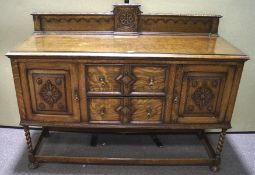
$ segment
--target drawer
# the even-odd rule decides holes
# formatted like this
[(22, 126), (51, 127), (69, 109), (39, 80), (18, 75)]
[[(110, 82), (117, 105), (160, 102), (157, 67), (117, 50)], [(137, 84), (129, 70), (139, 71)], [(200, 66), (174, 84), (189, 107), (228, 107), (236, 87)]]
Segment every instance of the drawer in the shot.
[(167, 71), (168, 66), (131, 66), (131, 70), (132, 74), (135, 78), (135, 81), (132, 86), (131, 90), (131, 94), (134, 95), (142, 95), (146, 94), (165, 95), (166, 88), (167, 82)]
[(124, 69), (122, 65), (88, 65), (86, 69), (87, 79), (87, 87), (88, 95), (92, 95), (96, 94), (100, 95), (102, 94), (119, 95), (123, 93), (123, 86), (122, 88), (120, 79), (122, 78)]
[(88, 112), (89, 110), (89, 121), (92, 123), (120, 123), (121, 121), (122, 115), (121, 110), (123, 107), (123, 99), (121, 98), (89, 98), (88, 100), (89, 106)]
[(130, 122), (133, 123), (161, 123), (163, 119), (164, 103), (164, 98), (130, 98), (131, 107), (132, 109), (132, 113), (130, 117)]

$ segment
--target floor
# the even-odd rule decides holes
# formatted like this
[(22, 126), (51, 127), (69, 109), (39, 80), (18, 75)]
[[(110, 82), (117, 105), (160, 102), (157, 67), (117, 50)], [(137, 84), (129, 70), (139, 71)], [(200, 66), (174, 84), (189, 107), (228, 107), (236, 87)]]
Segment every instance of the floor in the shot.
[[(39, 152), (40, 154), (69, 155), (75, 156), (80, 155), (92, 155), (109, 156), (107, 155), (122, 157), (128, 156), (141, 157), (176, 157), (181, 155), (190, 156), (198, 155), (202, 156), (206, 156), (203, 148), (198, 142), (196, 137), (192, 135), (160, 135), (159, 137), (165, 146), (164, 148), (157, 148), (149, 136), (137, 135), (112, 135), (104, 134), (99, 136), (99, 145), (96, 147), (90, 147), (90, 134), (78, 133), (59, 133), (53, 132), (51, 136), (45, 139)], [(27, 168), (27, 151), (24, 134), (22, 129), (0, 128), (0, 175), (26, 175), (24, 174), (43, 175), (53, 174), (60, 175), (79, 174), (88, 175), (154, 175), (178, 175), (206, 175), (215, 174), (211, 172), (207, 166), (129, 166), (95, 165), (60, 164), (55, 163), (53, 164), (45, 163), (40, 165), (39, 169), (31, 170)], [(228, 134), (226, 137), (222, 159), (221, 171), (216, 174), (221, 175), (225, 174), (230, 175), (255, 175), (255, 153), (254, 149), (255, 141), (255, 134)], [(216, 134), (209, 134), (210, 140), (215, 143), (218, 138)], [(39, 130), (33, 130), (31, 135), (35, 140), (39, 135)]]

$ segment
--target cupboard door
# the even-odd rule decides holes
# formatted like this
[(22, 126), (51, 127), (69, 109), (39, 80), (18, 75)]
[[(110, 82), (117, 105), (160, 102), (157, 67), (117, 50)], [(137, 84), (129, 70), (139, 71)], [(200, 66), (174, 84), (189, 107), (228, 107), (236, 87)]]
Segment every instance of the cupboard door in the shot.
[(173, 97), (173, 122), (182, 123), (220, 123), (224, 121), (225, 114), (231, 90), (232, 82), (234, 71), (233, 67), (212, 65), (185, 65), (183, 66), (179, 66), (177, 70), (176, 81)]
[(42, 121), (49, 122), (55, 121), (64, 122), (76, 122), (80, 121), (79, 96), (78, 87), (78, 83), (76, 70), (74, 65), (70, 64), (52, 64), (42, 63), (38, 64), (34, 63), (26, 63), (28, 64), (21, 63), (21, 76), (23, 77), (22, 86), (25, 96), (25, 100), (27, 115), (28, 120)]

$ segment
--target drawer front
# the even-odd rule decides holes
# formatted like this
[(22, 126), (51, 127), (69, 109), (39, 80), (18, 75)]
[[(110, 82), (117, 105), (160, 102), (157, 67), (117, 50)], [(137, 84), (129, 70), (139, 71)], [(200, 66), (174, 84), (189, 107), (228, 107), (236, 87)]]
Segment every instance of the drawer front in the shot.
[(45, 63), (37, 64), (34, 63), (26, 64), (21, 63), (20, 66), (21, 66), (22, 86), (24, 90), (25, 101), (25, 105), (27, 113), (27, 118), (30, 120), (42, 121), (51, 122), (55, 121), (62, 122), (76, 122), (80, 121), (79, 96), (77, 75), (75, 70), (75, 66), (71, 64), (43, 64)]
[(130, 103), (132, 111), (131, 114), (130, 119), (130, 123), (138, 123), (136, 124), (143, 123), (160, 123), (163, 121), (164, 101), (165, 101), (164, 98), (130, 98)]
[(123, 107), (123, 99), (121, 98), (89, 98), (88, 102), (89, 110), (88, 108), (89, 114), (89, 122), (92, 123), (120, 123), (122, 118), (122, 114), (121, 110)]
[(174, 95), (173, 121), (179, 123), (220, 123), (224, 121), (225, 114), (230, 94), (234, 72), (233, 67), (221, 66), (206, 65), (202, 66), (190, 65), (191, 66), (178, 67)]
[(121, 85), (121, 81), (120, 79), (122, 78), (124, 69), (122, 65), (88, 65), (87, 67), (86, 65), (87, 82), (86, 80), (87, 86), (88, 84), (87, 89), (88, 95), (100, 95), (104, 94), (113, 95), (119, 95), (123, 93), (123, 88)]
[(135, 81), (132, 86), (131, 90), (131, 94), (134, 95), (142, 95), (146, 94), (161, 95), (165, 95), (166, 88), (167, 82), (167, 77), (168, 67), (166, 66), (131, 66), (131, 71), (133, 76), (135, 77)]

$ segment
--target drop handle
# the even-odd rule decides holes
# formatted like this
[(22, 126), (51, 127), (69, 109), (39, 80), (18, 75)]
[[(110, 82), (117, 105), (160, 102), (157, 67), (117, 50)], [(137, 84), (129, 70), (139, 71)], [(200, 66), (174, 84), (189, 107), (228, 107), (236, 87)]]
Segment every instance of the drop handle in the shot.
[(149, 106), (146, 110), (147, 114), (147, 119), (150, 119), (151, 118), (153, 109), (150, 107)]
[(106, 112), (106, 108), (104, 107), (103, 106), (100, 110), (100, 116), (103, 117), (105, 116)]
[(178, 104), (179, 100), (178, 94), (176, 93), (174, 93), (173, 99), (173, 103), (176, 104)]
[(152, 76), (150, 76), (149, 79), (149, 86), (154, 86), (155, 84), (155, 78)]
[(80, 100), (79, 93), (78, 89), (75, 89), (74, 92), (74, 99), (75, 101), (79, 101)]
[(104, 76), (99, 76), (99, 81), (101, 85), (101, 87), (105, 87), (106, 83), (105, 78)]

